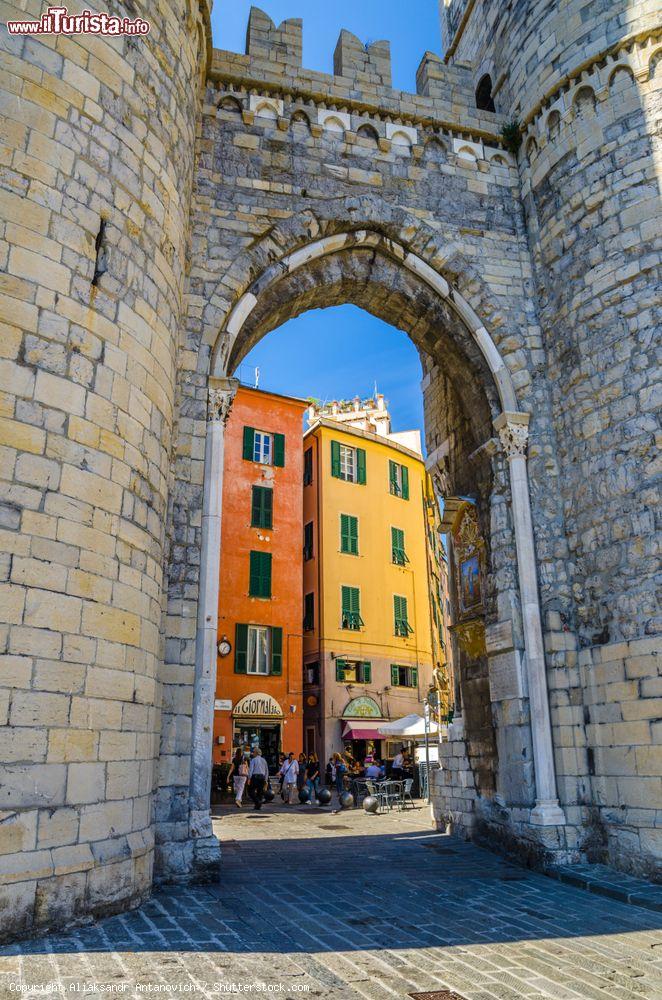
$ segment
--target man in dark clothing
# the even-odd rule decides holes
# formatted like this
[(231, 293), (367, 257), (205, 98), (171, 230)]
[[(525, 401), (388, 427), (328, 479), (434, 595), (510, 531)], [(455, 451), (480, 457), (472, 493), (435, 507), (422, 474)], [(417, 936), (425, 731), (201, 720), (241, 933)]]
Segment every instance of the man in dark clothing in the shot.
[(262, 756), (260, 748), (255, 748), (252, 755), (249, 771), (249, 793), (257, 810), (261, 809), (264, 799), (264, 792), (269, 776), (267, 763)]

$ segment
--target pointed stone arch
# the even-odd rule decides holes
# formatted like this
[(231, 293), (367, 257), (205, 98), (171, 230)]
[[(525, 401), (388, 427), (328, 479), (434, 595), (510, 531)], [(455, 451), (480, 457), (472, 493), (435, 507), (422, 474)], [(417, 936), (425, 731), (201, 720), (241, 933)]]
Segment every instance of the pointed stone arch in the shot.
[[(225, 399), (233, 395), (232, 373), (243, 356), (265, 333), (309, 308), (338, 304), (337, 291), (342, 289), (342, 301), (352, 301), (407, 331), (414, 343), (425, 351), (420, 335), (438, 326), (447, 363), (466, 374), (466, 394), (479, 417), (474, 428), (475, 451), (488, 466), (495, 447), (487, 441), (496, 430), (506, 457), (508, 473), (501, 487), (510, 490), (531, 712), (531, 740), (536, 769), (532, 823), (557, 826), (565, 821), (557, 801), (526, 458), (529, 415), (520, 409), (514, 378), (496, 340), (518, 343), (518, 331), (510, 329), (502, 312), (464, 253), (460, 242), (447, 242), (411, 215), (362, 197), (327, 206), (327, 214), (302, 213), (276, 225), (220, 274), (217, 289), (203, 309), (204, 332), (199, 370), (207, 367), (210, 387)], [(203, 511), (203, 549), (197, 641), (190, 799), (192, 822), (209, 834), (205, 821), (211, 758), (209, 737), (215, 685), (213, 670), (218, 610), (218, 580), (223, 439), (223, 419), (216, 416), (213, 402), (208, 423)], [(377, 290), (381, 306), (371, 309), (364, 290)], [(388, 312), (394, 301), (398, 308), (411, 301), (407, 315)]]

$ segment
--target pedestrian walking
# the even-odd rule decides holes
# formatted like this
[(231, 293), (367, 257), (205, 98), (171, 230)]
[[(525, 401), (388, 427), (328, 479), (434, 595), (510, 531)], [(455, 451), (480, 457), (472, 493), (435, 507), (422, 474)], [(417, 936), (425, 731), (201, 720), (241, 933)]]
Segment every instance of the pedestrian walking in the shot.
[(334, 756), (335, 776), (336, 790), (339, 797), (344, 793), (344, 777), (347, 769), (343, 759), (339, 753), (335, 753)]
[(252, 754), (249, 769), (249, 792), (252, 799), (257, 810), (261, 809), (264, 799), (264, 793), (268, 780), (269, 774), (266, 760), (262, 757), (260, 747), (255, 747)]
[(329, 788), (333, 787), (335, 783), (336, 772), (334, 759), (332, 755), (329, 760), (326, 766), (325, 773), (325, 781)]
[(244, 753), (240, 747), (238, 747), (233, 758), (227, 778), (233, 777), (234, 796), (236, 805), (240, 809), (242, 805), (242, 799), (249, 772), (249, 767), (248, 762)]
[(320, 781), (320, 765), (316, 753), (311, 753), (309, 757), (306, 772), (306, 785), (309, 790), (311, 803), (318, 804), (318, 796)]
[(288, 805), (292, 804), (298, 785), (299, 765), (295, 757), (294, 753), (290, 753), (287, 759), (281, 768), (282, 776), (282, 786), (283, 790), (282, 795), (283, 801)]
[(299, 792), (304, 787), (306, 780), (307, 759), (304, 753), (300, 753), (298, 759), (298, 765), (297, 788)]

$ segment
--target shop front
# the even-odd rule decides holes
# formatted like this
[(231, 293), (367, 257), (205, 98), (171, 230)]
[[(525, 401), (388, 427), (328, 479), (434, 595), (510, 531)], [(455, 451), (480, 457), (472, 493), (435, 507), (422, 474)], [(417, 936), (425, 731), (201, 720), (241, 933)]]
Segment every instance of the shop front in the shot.
[(282, 748), (283, 711), (279, 703), (270, 695), (258, 692), (244, 696), (235, 706), (232, 714), (233, 720), (233, 746), (242, 745), (252, 749), (259, 747), (268, 764), (270, 773), (275, 774), (278, 769), (278, 755)]
[(380, 707), (373, 699), (367, 696), (361, 696), (351, 700), (344, 710), (341, 722), (342, 729), (341, 734), (344, 750), (351, 754), (352, 758), (362, 764), (367, 758), (368, 762), (373, 758), (381, 759), (383, 738), (378, 729), (387, 721), (383, 719)]

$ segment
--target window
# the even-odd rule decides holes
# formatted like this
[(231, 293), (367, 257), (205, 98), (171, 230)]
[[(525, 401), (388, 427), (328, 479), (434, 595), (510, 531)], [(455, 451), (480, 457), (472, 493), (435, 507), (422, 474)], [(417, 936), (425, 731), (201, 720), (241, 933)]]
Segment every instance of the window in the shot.
[(282, 628), (237, 623), (235, 631), (235, 654), (234, 667), (235, 673), (267, 675), (282, 675)]
[(305, 595), (304, 600), (304, 610), (303, 627), (304, 631), (314, 631), (314, 593), (311, 592)]
[(399, 565), (404, 565), (409, 561), (405, 551), (404, 530), (392, 527), (391, 532), (392, 558), (392, 562)]
[(342, 606), (341, 627), (344, 629), (359, 630), (364, 624), (360, 615), (360, 597), (359, 588), (347, 586), (342, 586), (341, 590)]
[(492, 93), (492, 81), (489, 74), (485, 74), (479, 82), (475, 93), (477, 109), (491, 112), (495, 112), (495, 105)]
[(273, 506), (273, 491), (271, 488), (253, 485), (252, 490), (251, 526), (263, 528), (272, 528)]
[(409, 483), (408, 468), (391, 460), (389, 462), (389, 485), (390, 493), (407, 500), (409, 499)]
[(351, 447), (336, 441), (331, 441), (331, 473), (333, 477), (349, 482), (358, 483), (362, 485), (366, 485), (366, 454), (364, 449)]
[(340, 514), (340, 521), (341, 552), (349, 554), (358, 555), (358, 518), (354, 516), (345, 514)]
[(249, 596), (264, 598), (271, 598), (271, 584), (272, 554), (266, 552), (250, 551), (250, 558), (249, 587)]
[(356, 478), (355, 472), (356, 470), (356, 452), (354, 448), (344, 445), (340, 445), (340, 478), (346, 481), (355, 482)]
[(304, 524), (304, 537), (303, 554), (304, 562), (313, 558), (313, 521)]
[(319, 662), (315, 662), (304, 665), (304, 684), (318, 686), (319, 684)]
[(304, 455), (303, 485), (306, 486), (311, 484), (313, 480), (313, 450), (311, 446), (305, 450)]
[(283, 434), (266, 432), (245, 426), (243, 433), (243, 460), (251, 461), (262, 464), (271, 464), (278, 467), (283, 467), (285, 459), (285, 438)]
[(406, 637), (413, 632), (408, 622), (407, 603), (407, 598), (402, 596), (394, 595), (394, 630), (396, 636)]
[(418, 688), (418, 667), (402, 666), (393, 663), (391, 666), (391, 686)]
[(343, 683), (352, 683), (367, 684), (371, 683), (371, 662), (336, 659), (336, 681)]

